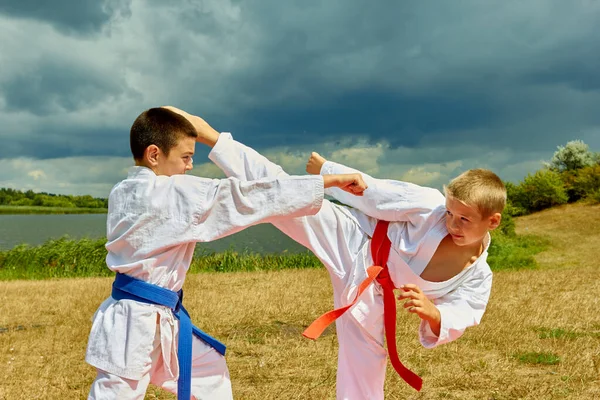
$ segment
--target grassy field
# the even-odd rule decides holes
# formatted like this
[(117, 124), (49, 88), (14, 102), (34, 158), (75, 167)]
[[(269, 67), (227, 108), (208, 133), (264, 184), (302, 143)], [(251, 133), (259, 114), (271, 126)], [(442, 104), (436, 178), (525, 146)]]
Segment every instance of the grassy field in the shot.
[[(399, 348), (401, 360), (424, 378), (424, 389), (418, 394), (400, 380), (389, 366), (386, 384), (386, 399), (600, 399), (600, 270), (598, 260), (600, 249), (600, 206), (571, 205), (517, 219), (517, 232), (547, 236), (551, 245), (536, 257), (541, 269), (505, 270), (496, 273), (490, 303), (481, 325), (470, 329), (457, 341), (432, 350), (422, 349), (418, 343), (416, 316), (399, 313), (398, 336), (404, 338)], [(186, 305), (196, 323), (228, 344), (228, 361), (236, 399), (334, 399), (337, 344), (333, 331), (314, 342), (304, 339), (299, 334), (314, 318), (332, 306), (331, 292), (326, 273), (318, 268), (269, 272), (208, 273), (190, 275), (186, 283)], [(83, 361), (92, 313), (110, 291), (111, 278), (78, 278), (61, 280), (0, 282), (0, 399), (84, 399), (96, 372)], [(171, 395), (151, 386), (146, 399), (175, 399)]]
[(0, 205), (0, 214), (86, 214), (107, 213), (107, 208), (91, 208), (69, 207), (55, 207), (33, 206), (12, 206)]

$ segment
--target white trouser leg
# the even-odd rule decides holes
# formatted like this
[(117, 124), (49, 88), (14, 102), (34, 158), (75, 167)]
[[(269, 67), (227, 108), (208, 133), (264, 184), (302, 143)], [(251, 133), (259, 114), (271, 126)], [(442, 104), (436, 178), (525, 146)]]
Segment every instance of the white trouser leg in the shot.
[[(228, 400), (233, 399), (230, 377), (225, 358), (211, 347), (206, 344), (198, 338), (194, 336), (193, 340), (191, 382), (191, 392), (193, 397), (197, 400)], [(156, 385), (161, 387), (170, 392), (176, 394), (177, 392), (177, 381), (170, 379), (162, 374), (162, 368), (159, 367), (153, 376), (151, 382)]]
[(130, 380), (114, 375), (102, 370), (98, 369), (97, 376), (92, 385), (88, 398), (88, 400), (143, 400), (150, 381), (150, 374), (146, 374), (141, 380)]
[(384, 396), (384, 386), (387, 358), (386, 349), (373, 338), (356, 320), (352, 315), (347, 313), (335, 322), (339, 345), (336, 393), (338, 400), (382, 400)]

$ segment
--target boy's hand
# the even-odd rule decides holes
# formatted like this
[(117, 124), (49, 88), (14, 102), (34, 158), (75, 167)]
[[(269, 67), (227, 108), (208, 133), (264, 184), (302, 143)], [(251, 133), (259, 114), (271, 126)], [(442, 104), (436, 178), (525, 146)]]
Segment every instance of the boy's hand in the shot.
[(353, 173), (351, 174), (329, 174), (323, 175), (324, 185), (325, 188), (333, 187), (337, 187), (341, 189), (354, 195), (361, 196), (363, 195), (364, 190), (367, 190), (367, 186), (363, 179), (361, 174), (357, 173)]
[(321, 170), (322, 166), (327, 160), (319, 155), (318, 153), (314, 152), (312, 152), (310, 157), (306, 165), (306, 172), (310, 174), (319, 175)]
[(198, 134), (197, 141), (207, 145), (213, 147), (218, 139), (219, 133), (208, 124), (205, 120), (200, 117), (190, 114), (182, 110), (172, 106), (163, 106), (163, 108), (167, 109), (182, 116), (188, 120), (193, 126)]
[(408, 312), (415, 313), (423, 320), (428, 322), (433, 333), (439, 337), (441, 326), (441, 314), (437, 308), (425, 295), (417, 285), (411, 284), (406, 284), (398, 288), (403, 291), (398, 297), (398, 301), (407, 300), (403, 306), (407, 309)]

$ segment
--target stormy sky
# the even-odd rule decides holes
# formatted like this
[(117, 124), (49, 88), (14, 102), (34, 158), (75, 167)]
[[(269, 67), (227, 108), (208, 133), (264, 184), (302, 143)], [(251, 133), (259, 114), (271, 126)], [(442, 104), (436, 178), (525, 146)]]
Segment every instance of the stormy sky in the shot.
[[(205, 118), (214, 127), (259, 150), (294, 175), (302, 173), (310, 150), (378, 177), (400, 179), (436, 187), (470, 167), (490, 168), (506, 180), (516, 182), (541, 167), (541, 161), (550, 159), (556, 147), (576, 138), (585, 141), (594, 152), (600, 150), (600, 0), (488, 0), (365, 1), (355, 0), (302, 1), (186, 0), (175, 1), (101, 0), (0, 0), (0, 187), (68, 194), (90, 194), (104, 198), (132, 163), (129, 148), (129, 127), (140, 112), (153, 106), (174, 105)], [(198, 145), (193, 174), (221, 178), (222, 173), (206, 159), (207, 150)]]

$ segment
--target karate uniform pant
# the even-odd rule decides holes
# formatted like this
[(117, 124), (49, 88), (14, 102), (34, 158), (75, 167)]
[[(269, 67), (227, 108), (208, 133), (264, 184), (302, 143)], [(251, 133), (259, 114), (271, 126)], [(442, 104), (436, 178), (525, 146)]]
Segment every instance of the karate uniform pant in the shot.
[[(163, 361), (159, 331), (157, 330), (153, 345), (153, 349), (148, 358), (148, 368), (140, 380), (126, 379), (99, 369), (95, 380), (92, 386), (87, 400), (143, 400), (149, 384), (151, 383), (175, 394), (177, 393), (177, 381), (167, 373)], [(194, 335), (192, 352), (191, 389), (192, 398), (199, 400), (209, 399), (222, 400), (228, 400), (233, 399), (229, 372), (224, 357)]]
[[(370, 238), (363, 228), (367, 225), (374, 229), (376, 221), (363, 215), (358, 217), (344, 208), (325, 200), (320, 211), (316, 215), (291, 219), (278, 219), (271, 223), (291, 238), (309, 249), (323, 262), (329, 273), (333, 288), (335, 308), (348, 304), (354, 298), (358, 284), (367, 276), (366, 270), (372, 263), (370, 248)], [(336, 328), (339, 345), (336, 393), (339, 400), (375, 400), (384, 398), (383, 390), (387, 360), (387, 352), (383, 345), (384, 341), (383, 320), (383, 303), (381, 289), (378, 284), (372, 284), (363, 294), (359, 303), (336, 321)], [(227, 175), (243, 180), (250, 180), (287, 175), (282, 169), (250, 148), (225, 137), (221, 138), (209, 156)]]

